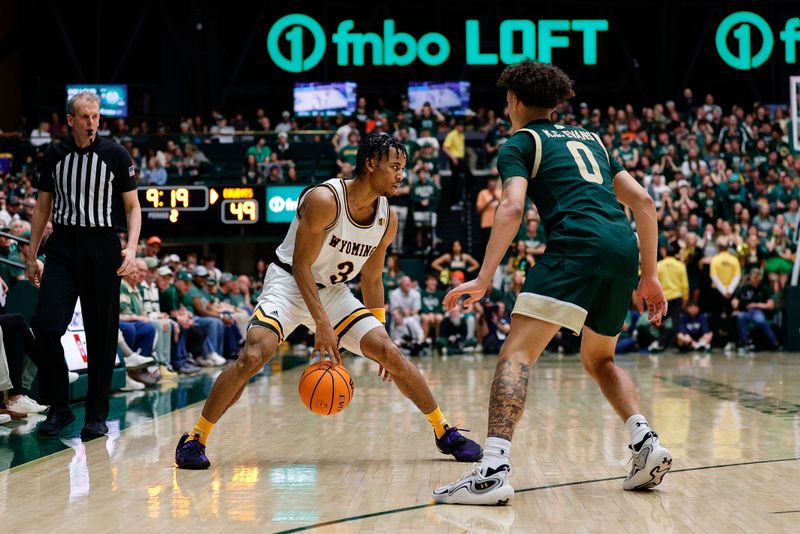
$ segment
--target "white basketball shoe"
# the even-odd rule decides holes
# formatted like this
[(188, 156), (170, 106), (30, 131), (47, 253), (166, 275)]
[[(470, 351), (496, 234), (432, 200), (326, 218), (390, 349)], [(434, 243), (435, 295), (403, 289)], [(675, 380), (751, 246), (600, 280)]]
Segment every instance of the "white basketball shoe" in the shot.
[(437, 488), (433, 492), (434, 501), (441, 504), (492, 505), (504, 505), (510, 502), (514, 496), (514, 490), (508, 480), (510, 469), (509, 465), (502, 465), (495, 469), (489, 467), (483, 468), (478, 463), (472, 470), (456, 482)]
[(672, 468), (672, 456), (669, 450), (661, 446), (657, 433), (650, 431), (639, 444), (629, 446), (632, 452), (632, 461), (633, 465), (629, 474), (623, 484), (624, 490), (644, 490), (652, 488), (661, 483), (665, 474)]

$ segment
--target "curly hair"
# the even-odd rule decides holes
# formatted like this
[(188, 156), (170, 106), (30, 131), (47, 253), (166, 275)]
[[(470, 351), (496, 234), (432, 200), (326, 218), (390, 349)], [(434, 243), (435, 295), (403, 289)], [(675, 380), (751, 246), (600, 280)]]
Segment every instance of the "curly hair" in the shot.
[(558, 104), (574, 96), (572, 88), (573, 82), (562, 70), (551, 64), (542, 63), (529, 60), (525, 60), (519, 63), (505, 67), (497, 83), (499, 88), (509, 90), (526, 106), (534, 106), (549, 109), (555, 108)]
[(356, 159), (356, 163), (354, 172), (355, 176), (362, 174), (366, 168), (366, 161), (376, 155), (376, 163), (380, 161), (384, 155), (388, 158), (390, 149), (395, 148), (400, 155), (408, 160), (408, 154), (405, 146), (400, 141), (385, 133), (375, 133), (367, 135), (361, 143), (357, 152)]

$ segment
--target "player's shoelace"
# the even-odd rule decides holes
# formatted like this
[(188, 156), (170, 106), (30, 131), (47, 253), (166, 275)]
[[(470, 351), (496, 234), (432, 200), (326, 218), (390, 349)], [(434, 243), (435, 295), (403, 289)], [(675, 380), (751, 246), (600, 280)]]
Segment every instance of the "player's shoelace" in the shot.
[(470, 432), (470, 429), (460, 428), (456, 426), (448, 428), (445, 432), (441, 439), (445, 438), (448, 434), (456, 436), (451, 440), (454, 442), (466, 441), (467, 438), (459, 434), (463, 432)]
[(466, 472), (458, 478), (449, 483), (447, 487), (451, 487), (462, 480), (471, 476), (475, 476), (476, 475), (481, 476), (480, 469), (480, 462), (475, 462), (472, 466), (469, 471)]
[(634, 460), (641, 452), (644, 442), (653, 437), (657, 439), (658, 437), (657, 433), (651, 430), (639, 444), (640, 446), (639, 450), (636, 450), (633, 445), (629, 444), (628, 449), (632, 452), (628, 460), (625, 465), (631, 464)]

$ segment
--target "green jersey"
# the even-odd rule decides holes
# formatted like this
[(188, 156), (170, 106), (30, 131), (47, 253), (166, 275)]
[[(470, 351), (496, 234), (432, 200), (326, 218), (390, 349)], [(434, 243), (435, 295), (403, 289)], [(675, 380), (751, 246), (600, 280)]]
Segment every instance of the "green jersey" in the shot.
[[(428, 179), (425, 183), (417, 179), (411, 187), (411, 201), (413, 206), (416, 211), (423, 211), (436, 212), (438, 208), (438, 204), (440, 195), (440, 189), (433, 180)], [(423, 207), (421, 203), (424, 200), (428, 200), (428, 205)]]
[(358, 145), (348, 145), (340, 149), (337, 156), (339, 160), (352, 165), (356, 165), (356, 157), (358, 150)]
[(627, 164), (631, 163), (633, 161), (636, 154), (636, 148), (629, 145), (627, 148), (623, 146), (619, 146), (617, 149), (617, 153), (620, 159)]
[(516, 132), (500, 149), (497, 166), (501, 178), (528, 177), (527, 194), (538, 208), (546, 234), (547, 250), (540, 261), (553, 266), (567, 259), (566, 269), (620, 278), (637, 277), (638, 251), (636, 240), (626, 216), (614, 192), (613, 177), (624, 169), (615, 158), (611, 158), (598, 135), (578, 127), (552, 123), (548, 120), (535, 120)]
[(444, 291), (435, 290), (432, 292), (428, 292), (426, 288), (420, 291), (421, 297), (421, 313), (443, 313), (442, 302), (444, 295)]

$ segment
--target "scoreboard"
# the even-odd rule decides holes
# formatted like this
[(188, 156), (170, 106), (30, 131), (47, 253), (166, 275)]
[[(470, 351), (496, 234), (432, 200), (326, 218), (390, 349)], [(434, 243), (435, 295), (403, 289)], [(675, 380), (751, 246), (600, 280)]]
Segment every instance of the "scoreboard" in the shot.
[(288, 223), (293, 219), (299, 197), (305, 187), (292, 185), (252, 186), (174, 185), (176, 186), (143, 186), (138, 188), (138, 195), (142, 211), (144, 227), (155, 232), (172, 229), (184, 231), (188, 227), (200, 227), (208, 231), (224, 231), (233, 227), (259, 226), (269, 223)]

